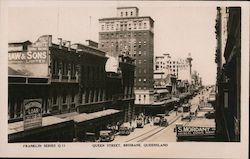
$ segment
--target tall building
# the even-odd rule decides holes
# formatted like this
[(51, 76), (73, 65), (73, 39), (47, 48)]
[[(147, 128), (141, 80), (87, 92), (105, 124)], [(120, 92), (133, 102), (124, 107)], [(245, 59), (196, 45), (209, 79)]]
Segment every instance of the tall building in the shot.
[(241, 103), (240, 99), (241, 95), (241, 35), (241, 7), (218, 7), (216, 21), (215, 30), (217, 42), (217, 47), (215, 57), (215, 61), (217, 64), (217, 70), (216, 93), (217, 93), (215, 106), (216, 114), (215, 118), (216, 124), (216, 135), (219, 141), (240, 141), (240, 122), (241, 116), (240, 112), (241, 108)]
[(161, 56), (156, 56), (155, 59), (155, 72), (159, 72), (159, 71), (164, 73), (163, 77), (165, 78), (169, 75), (174, 75), (177, 79), (184, 80), (188, 80), (190, 83), (191, 79), (190, 66), (188, 60), (188, 58), (185, 59), (179, 58), (178, 59), (172, 58), (170, 54), (166, 53)]
[(120, 54), (126, 54), (134, 58), (136, 67), (135, 74), (134, 84), (135, 100), (135, 104), (140, 105), (148, 105), (152, 104), (153, 100), (153, 66), (154, 34), (153, 30), (154, 26), (154, 21), (151, 17), (147, 16), (139, 16), (139, 9), (136, 7), (117, 7), (117, 17), (99, 19), (99, 23), (100, 27), (99, 37), (100, 49), (108, 53), (108, 55), (113, 56), (118, 58)]

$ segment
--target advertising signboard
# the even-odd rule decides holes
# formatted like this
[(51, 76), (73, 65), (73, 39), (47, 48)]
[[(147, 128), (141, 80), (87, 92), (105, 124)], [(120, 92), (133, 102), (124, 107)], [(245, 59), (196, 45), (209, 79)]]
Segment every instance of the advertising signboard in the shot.
[(25, 100), (24, 101), (24, 114), (23, 118), (24, 124), (24, 130), (32, 129), (34, 128), (41, 127), (42, 125), (42, 99), (27, 99)]
[(20, 72), (25, 76), (45, 77), (49, 76), (48, 75), (48, 64), (49, 46), (51, 45), (51, 41), (52, 37), (49, 35), (45, 35), (40, 37), (39, 37), (37, 41), (28, 46), (27, 50), (23, 50), (19, 51), (11, 52), (8, 53), (8, 59), (9, 67), (18, 72)]
[(177, 137), (192, 136), (210, 136), (215, 135), (215, 127), (202, 127), (188, 126), (176, 125), (176, 126)]

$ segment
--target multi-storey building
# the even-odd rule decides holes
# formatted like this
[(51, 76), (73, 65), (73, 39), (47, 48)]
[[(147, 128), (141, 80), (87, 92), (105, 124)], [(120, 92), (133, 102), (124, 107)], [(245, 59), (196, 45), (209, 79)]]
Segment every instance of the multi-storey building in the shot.
[(175, 59), (170, 56), (170, 54), (164, 54), (161, 56), (156, 56), (155, 59), (155, 68), (154, 68), (156, 72), (160, 72), (159, 71), (164, 73), (164, 75), (165, 79), (168, 75), (174, 75), (177, 79), (184, 80), (188, 80), (189, 82), (191, 81), (190, 66), (187, 59), (180, 59), (182, 58)]
[(135, 64), (136, 66), (134, 83), (135, 101), (135, 105), (148, 105), (152, 104), (153, 100), (153, 67), (154, 35), (153, 29), (154, 27), (154, 22), (152, 18), (148, 16), (139, 16), (139, 9), (136, 7), (117, 7), (117, 17), (109, 18), (105, 18), (99, 19), (100, 28), (99, 37), (100, 49), (105, 51), (107, 54), (118, 58), (122, 54), (127, 54), (135, 59)]
[(216, 26), (215, 24), (216, 33), (217, 45), (215, 62), (217, 63), (217, 70), (216, 93), (217, 93), (215, 107), (216, 111), (216, 115), (215, 119), (216, 123), (216, 134), (219, 141), (240, 141), (240, 122), (241, 116), (240, 112), (241, 108), (241, 101), (240, 103), (241, 91), (241, 7), (218, 7), (217, 9)]
[[(32, 43), (28, 41), (20, 43), (10, 43), (8, 56), (9, 60), (9, 84), (8, 96), (9, 132), (9, 142), (22, 141), (70, 141), (74, 137), (83, 139), (86, 131), (93, 132), (97, 134), (100, 129), (104, 128), (108, 124), (113, 124), (116, 122), (130, 121), (133, 117), (134, 103), (134, 94), (133, 90), (134, 82), (134, 62), (131, 57), (124, 55), (120, 55), (117, 64), (118, 72), (113, 72), (113, 78), (109, 76), (110, 72), (106, 72), (106, 67), (108, 58), (105, 53), (97, 48), (98, 44), (92, 41), (88, 41), (90, 45), (85, 45), (77, 43), (71, 45), (69, 41), (64, 44), (65, 41), (60, 40), (59, 44), (52, 43), (52, 35), (45, 35), (38, 38), (36, 42)], [(33, 101), (37, 104), (41, 105), (41, 109), (37, 112), (42, 119), (42, 124), (36, 128), (25, 130), (24, 117), (26, 113), (27, 101)], [(71, 124), (75, 122), (76, 126)]]

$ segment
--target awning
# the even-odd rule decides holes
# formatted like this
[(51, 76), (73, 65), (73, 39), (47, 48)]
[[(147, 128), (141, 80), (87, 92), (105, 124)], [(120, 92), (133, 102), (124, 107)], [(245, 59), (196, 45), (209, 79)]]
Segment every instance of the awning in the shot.
[[(61, 123), (68, 121), (70, 120), (66, 119), (61, 119), (57, 117), (51, 116), (47, 116), (49, 117), (43, 117), (42, 120), (42, 127), (56, 124)], [(22, 121), (18, 121), (20, 122), (9, 123), (8, 126), (8, 134), (11, 134), (19, 132), (24, 131), (24, 122)]]
[(166, 89), (159, 89), (161, 90), (156, 90), (156, 93), (168, 93), (170, 92)]
[(92, 113), (86, 114), (88, 113), (84, 113), (74, 116), (69, 117), (66, 119), (70, 119), (74, 120), (74, 121), (79, 123), (82, 122), (89, 120), (98, 118), (114, 114), (121, 112), (118, 110), (112, 109), (108, 109), (106, 110), (100, 111)]

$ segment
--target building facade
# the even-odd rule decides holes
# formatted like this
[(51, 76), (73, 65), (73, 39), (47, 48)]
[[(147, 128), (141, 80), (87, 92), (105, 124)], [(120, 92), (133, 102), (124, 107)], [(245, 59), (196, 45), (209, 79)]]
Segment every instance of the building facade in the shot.
[[(28, 41), (20, 43), (10, 43), (8, 56), (9, 60), (9, 70), (8, 74), (9, 86), (8, 96), (9, 100), (8, 105), (8, 109), (10, 128), (17, 126), (16, 122), (23, 122), (25, 112), (25, 100), (41, 100), (42, 110), (41, 115), (45, 121), (47, 116), (54, 116), (59, 122), (63, 119), (68, 119), (65, 121), (75, 120), (76, 125), (86, 126), (83, 128), (77, 128), (78, 134), (83, 134), (88, 130), (96, 133), (110, 123), (129, 121), (133, 118), (134, 108), (134, 71), (135, 67), (133, 59), (129, 56), (121, 55), (119, 57), (117, 65), (119, 72), (116, 72), (116, 82), (112, 83), (114, 78), (110, 78), (109, 74), (106, 70), (107, 62), (109, 58), (106, 53), (98, 49), (98, 44), (92, 41), (88, 41), (89, 45), (78, 44), (72, 44), (68, 41), (59, 40), (59, 44), (52, 43), (52, 35), (42, 35), (36, 42), (32, 43)], [(45, 130), (40, 127), (41, 132), (46, 133)], [(96, 118), (91, 115), (87, 114), (96, 114)], [(90, 123), (91, 122), (99, 122), (98, 124)], [(88, 121), (87, 115), (91, 117)], [(35, 138), (30, 140), (37, 141)]]
[(135, 100), (135, 105), (148, 105), (152, 104), (153, 100), (153, 62), (154, 40), (154, 34), (153, 30), (154, 26), (154, 22), (152, 18), (148, 16), (139, 16), (139, 9), (136, 7), (118, 7), (117, 10), (117, 17), (111, 18), (105, 18), (99, 19), (100, 28), (99, 37), (100, 49), (105, 51), (108, 55), (113, 56), (118, 58), (120, 54), (126, 54), (134, 58), (136, 67), (135, 74), (134, 84)]
[(216, 112), (216, 134), (219, 141), (240, 141), (240, 125), (241, 113), (240, 115), (241, 107), (240, 95), (241, 89), (241, 7), (218, 7), (217, 10), (216, 24), (215, 27), (216, 31), (217, 47), (215, 57), (215, 61), (217, 64), (217, 72), (216, 93), (217, 93), (215, 106)]
[(179, 58), (178, 59), (172, 58), (170, 54), (164, 54), (161, 56), (156, 56), (155, 59), (155, 64), (154, 68), (155, 72), (159, 72), (159, 71), (164, 73), (164, 77), (166, 77), (169, 75), (173, 75), (178, 79), (183, 80), (187, 80), (190, 82), (191, 82), (191, 78), (190, 69), (191, 67), (188, 61), (188, 59), (190, 56), (189, 57), (185, 59)]

